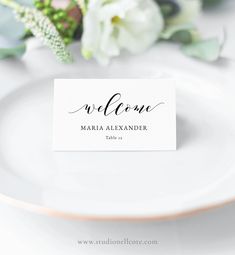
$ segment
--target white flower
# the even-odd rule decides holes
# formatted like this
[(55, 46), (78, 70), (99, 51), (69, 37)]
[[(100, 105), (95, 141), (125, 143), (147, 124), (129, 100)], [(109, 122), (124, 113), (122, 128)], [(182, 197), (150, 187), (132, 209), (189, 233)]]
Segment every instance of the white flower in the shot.
[(173, 25), (177, 25), (191, 22), (197, 17), (201, 10), (202, 2), (201, 0), (177, 0), (178, 5), (179, 3), (180, 10), (179, 14), (176, 15), (168, 19), (167, 18), (167, 23)]
[(158, 39), (159, 35), (163, 28), (163, 19), (158, 6), (153, 0), (90, 0), (87, 7), (83, 20), (84, 30), (82, 37), (82, 54), (86, 59), (93, 57), (100, 63), (105, 65), (108, 64), (110, 58), (119, 55), (121, 49), (125, 49), (134, 54), (142, 52), (149, 47)]

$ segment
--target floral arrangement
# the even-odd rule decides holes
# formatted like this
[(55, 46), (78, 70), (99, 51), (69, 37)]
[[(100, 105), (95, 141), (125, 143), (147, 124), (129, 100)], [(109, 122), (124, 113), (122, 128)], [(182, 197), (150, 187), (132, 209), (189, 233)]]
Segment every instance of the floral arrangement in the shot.
[(20, 37), (20, 43), (11, 48), (0, 48), (0, 58), (22, 56), (26, 49), (25, 42), (28, 38), (33, 36), (39, 38), (45, 45), (49, 47), (58, 59), (65, 63), (73, 62), (72, 55), (69, 51), (68, 45), (79, 40), (81, 44), (81, 55), (87, 60), (93, 58), (103, 65), (107, 65), (111, 58), (119, 56), (122, 50), (126, 50), (134, 54), (141, 53), (159, 41), (170, 41), (179, 43), (183, 52), (187, 55), (207, 61), (216, 61), (220, 54), (222, 45), (217, 38), (203, 39), (193, 22), (201, 10), (203, 6), (209, 6), (220, 0), (111, 0), (67, 0), (65, 6), (58, 6), (58, 1), (48, 0), (40, 0), (30, 1), (24, 4), (18, 0), (0, 0), (0, 5), (10, 9), (14, 15), (16, 20), (24, 25), (24, 32)]

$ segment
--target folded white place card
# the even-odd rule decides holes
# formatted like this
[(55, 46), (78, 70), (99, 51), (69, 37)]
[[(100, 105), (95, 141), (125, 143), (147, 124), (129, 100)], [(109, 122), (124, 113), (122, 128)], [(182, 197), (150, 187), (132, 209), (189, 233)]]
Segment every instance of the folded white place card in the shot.
[(56, 79), (54, 82), (54, 112), (53, 135), (53, 149), (56, 151), (133, 151), (176, 150), (176, 113), (174, 80), (170, 79)]

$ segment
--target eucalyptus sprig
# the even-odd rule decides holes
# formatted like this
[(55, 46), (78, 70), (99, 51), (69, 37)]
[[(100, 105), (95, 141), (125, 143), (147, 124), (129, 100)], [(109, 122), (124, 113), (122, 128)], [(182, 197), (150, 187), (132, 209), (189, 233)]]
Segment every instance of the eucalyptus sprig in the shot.
[(41, 11), (34, 8), (23, 6), (19, 4), (12, 0), (0, 0), (0, 3), (8, 7), (13, 9), (15, 14), (16, 18), (24, 24), (26, 28), (30, 30), (34, 36), (40, 39), (45, 45), (49, 47), (56, 56), (61, 62), (68, 63), (72, 61), (72, 58), (70, 53), (66, 48), (65, 44), (59, 33), (54, 25), (47, 16), (42, 13)]

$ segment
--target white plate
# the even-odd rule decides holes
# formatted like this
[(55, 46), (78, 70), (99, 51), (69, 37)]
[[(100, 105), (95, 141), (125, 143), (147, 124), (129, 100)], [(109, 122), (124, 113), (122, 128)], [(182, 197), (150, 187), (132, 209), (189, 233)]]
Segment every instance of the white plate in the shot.
[[(178, 216), (224, 204), (235, 199), (235, 159), (234, 155), (235, 143), (235, 92), (230, 77), (232, 67), (225, 68), (204, 64), (178, 56), (172, 56), (171, 60), (165, 59), (164, 52), (168, 52), (168, 48), (161, 47), (151, 50), (142, 56), (120, 58), (107, 68), (102, 68), (93, 63), (80, 60), (72, 66), (62, 66), (52, 61), (47, 52), (33, 53), (25, 58), (25, 62), (31, 67), (24, 70), (15, 63), (17, 80), (3, 74), (12, 66), (8, 63), (3, 65), (2, 80), (8, 80), (9, 84), (3, 83), (0, 93), (0, 197), (10, 203), (35, 211), (55, 215), (75, 218), (102, 219), (132, 219), (149, 218), (160, 219)], [(177, 131), (178, 149), (174, 152), (52, 152), (52, 119), (53, 77), (60, 78), (64, 77), (91, 78), (134, 78), (175, 77), (184, 81), (177, 88)], [(44, 60), (50, 67), (38, 74), (37, 70)], [(45, 55), (40, 62), (29, 62), (37, 56)]]

